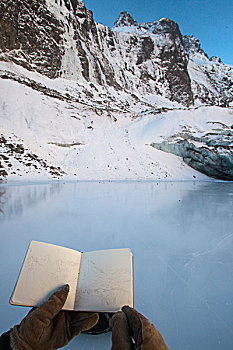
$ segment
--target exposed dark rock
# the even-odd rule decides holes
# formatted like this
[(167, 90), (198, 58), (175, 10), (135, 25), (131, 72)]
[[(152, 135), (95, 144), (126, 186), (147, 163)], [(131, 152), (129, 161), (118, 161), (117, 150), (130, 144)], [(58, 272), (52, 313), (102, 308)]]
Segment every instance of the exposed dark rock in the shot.
[(190, 36), (184, 35), (183, 38), (184, 47), (186, 51), (189, 55), (193, 55), (197, 53), (198, 53), (208, 59), (208, 55), (202, 50), (200, 43), (200, 41), (193, 36), (191, 34)]
[(141, 52), (139, 53), (138, 58), (136, 63), (137, 65), (140, 64), (145, 61), (151, 58), (151, 55), (154, 49), (154, 44), (151, 38), (149, 37), (144, 37), (142, 40), (141, 48)]
[(183, 99), (183, 104), (188, 105), (188, 106), (193, 104), (193, 96), (191, 88), (191, 81), (187, 69), (188, 60), (188, 56), (186, 55), (181, 34), (177, 23), (174, 22), (167, 19), (163, 19), (157, 22), (153, 29), (153, 33), (159, 33), (164, 35), (169, 38), (164, 46), (162, 46), (161, 51), (159, 57), (161, 61), (161, 65), (165, 71), (165, 76), (169, 84), (170, 92), (171, 94), (170, 99), (179, 102)]
[(8, 174), (5, 169), (0, 160), (0, 179), (1, 181), (1, 177), (6, 177)]
[(0, 71), (0, 78), (3, 79), (8, 79), (16, 81), (21, 84), (25, 85), (32, 88), (32, 89), (40, 92), (50, 97), (56, 98), (60, 100), (64, 100), (77, 102), (79, 100), (74, 98), (68, 94), (62, 94), (56, 90), (51, 89), (44, 85), (28, 78), (24, 77), (24, 78), (17, 75), (13, 73), (2, 71)]
[(77, 39), (76, 44), (79, 54), (79, 56), (82, 68), (82, 74), (84, 78), (88, 81), (89, 81), (89, 63), (87, 58), (86, 53), (82, 46), (82, 41)]
[[(61, 100), (86, 104), (100, 116), (104, 111), (114, 120), (118, 120), (110, 113), (115, 111), (109, 102), (110, 98), (100, 97), (100, 101), (96, 100), (96, 94), (99, 85), (112, 87), (116, 90), (123, 90), (134, 98), (135, 105), (141, 101), (136, 95), (157, 94), (188, 107), (196, 101), (205, 105), (229, 106), (233, 99), (233, 67), (222, 64), (221, 59), (214, 56), (209, 59), (197, 39), (192, 36), (182, 36), (177, 23), (165, 18), (155, 22), (138, 24), (127, 12), (123, 11), (111, 30), (107, 27), (95, 22), (91, 11), (87, 10), (82, 0), (2, 0), (0, 4), (0, 60), (10, 61), (22, 66), (29, 70), (34, 70), (50, 78), (85, 79), (91, 89), (74, 95), (52, 89), (28, 77), (7, 71), (0, 71), (1, 79), (10, 79), (27, 86), (47, 96)], [(170, 152), (182, 157), (187, 164), (208, 175), (217, 178), (232, 180), (232, 129), (223, 127), (214, 134), (207, 134), (199, 138), (183, 133), (178, 141), (174, 138), (152, 146)], [(0, 141), (8, 151), (1, 155), (1, 161), (4, 166), (0, 171), (7, 173), (11, 167), (10, 157), (12, 157), (30, 168), (32, 166), (37, 169), (50, 169), (50, 173), (56, 177), (60, 170), (49, 166), (46, 161), (24, 149), (23, 144), (6, 140), (2, 137)], [(119, 107), (122, 113), (130, 111), (131, 106), (125, 102)], [(88, 95), (89, 99), (95, 99), (95, 106), (90, 107), (85, 99)], [(58, 146), (69, 147), (76, 144), (57, 144)], [(162, 108), (153, 111), (159, 113), (168, 109)], [(199, 142), (203, 146), (197, 146), (194, 142)], [(80, 119), (74, 115), (72, 118)], [(148, 108), (154, 107), (148, 104)]]
[(115, 22), (113, 26), (113, 28), (115, 28), (125, 26), (132, 26), (137, 25), (137, 22), (133, 19), (131, 15), (125, 11), (122, 11), (119, 16), (117, 20)]
[[(233, 83), (232, 79), (233, 73), (233, 68), (229, 66), (223, 64), (220, 58), (213, 56), (209, 59), (207, 55), (201, 48), (199, 40), (192, 36), (183, 36), (183, 40), (185, 49), (191, 61), (198, 62), (195, 66), (195, 72), (194, 77), (191, 83), (194, 97), (194, 100), (199, 100), (202, 104), (207, 105), (216, 105), (220, 106), (225, 107), (229, 106), (232, 101), (233, 103)], [(198, 76), (201, 77), (198, 82)]]
[(11, 141), (10, 139), (6, 139), (3, 135), (0, 135), (0, 146), (3, 150), (1, 156), (4, 166), (0, 160), (0, 177), (5, 177), (10, 174), (17, 174), (21, 176), (19, 168), (12, 170), (11, 171), (12, 165), (9, 161), (9, 159), (13, 159), (19, 162), (25, 167), (34, 167), (35, 170), (36, 168), (39, 174), (40, 170), (45, 170), (53, 176), (58, 178), (64, 175), (66, 173), (59, 167), (55, 167), (49, 164), (44, 160), (40, 158), (35, 154), (26, 149), (23, 144), (15, 141)]
[(220, 63), (222, 63), (222, 60), (218, 57), (214, 56), (213, 55), (210, 59), (211, 62)]
[(5, 171), (6, 170), (0, 167), (0, 175), (1, 177), (5, 177), (9, 174)]
[[(56, 6), (59, 10), (59, 16), (52, 10), (45, 0), (2, 0), (0, 6), (0, 41), (1, 59), (15, 62), (30, 70), (35, 70), (51, 78), (62, 76), (71, 78), (81, 74), (86, 81), (92, 81), (98, 84), (112, 86), (116, 89), (124, 89), (132, 92), (138, 90), (142, 93), (155, 93), (188, 106), (198, 99), (204, 104), (226, 106), (233, 100), (233, 93), (232, 70), (222, 72), (224, 65), (215, 57), (209, 59), (200, 46), (200, 42), (192, 36), (182, 36), (176, 22), (164, 18), (155, 22), (138, 24), (127, 12), (123, 11), (113, 26), (113, 31), (102, 25), (96, 25), (91, 11), (87, 10), (82, 0), (50, 0), (52, 6)], [(200, 66), (201, 72), (206, 76), (209, 83), (208, 86), (195, 80), (191, 82), (187, 68), (188, 56), (192, 56), (199, 55), (212, 62), (212, 68)], [(131, 27), (128, 34), (125, 30), (124, 40), (117, 32), (123, 27)], [(71, 53), (75, 63), (75, 65), (63, 63), (70, 62)]]
[[(26, 68), (35, 69), (39, 72), (53, 78), (58, 77), (61, 66), (62, 55), (61, 36), (64, 30), (62, 25), (52, 13), (48, 9), (45, 0), (2, 0), (0, 6), (0, 48), (5, 54), (5, 60), (8, 56), (9, 60), (13, 55), (15, 63), (22, 64), (24, 61)], [(14, 52), (9, 52), (9, 50), (18, 50), (15, 55)]]
[[(129, 35), (127, 51), (134, 56), (136, 49), (138, 70), (136, 73), (134, 63), (124, 62), (124, 54), (121, 50), (116, 35), (109, 28), (102, 26), (97, 26), (93, 18), (92, 12), (88, 11), (81, 0), (54, 1), (54, 4), (64, 12), (63, 19), (59, 20), (49, 8), (44, 0), (2, 0), (1, 7), (1, 15), (0, 48), (4, 54), (1, 59), (10, 60), (31, 70), (35, 70), (52, 78), (62, 75), (71, 77), (76, 76), (75, 70), (80, 70), (82, 76), (88, 81), (94, 81), (99, 84), (112, 86), (117, 89), (132, 90), (133, 85), (139, 86), (142, 92), (157, 93), (188, 106), (193, 103), (192, 92), (190, 88), (190, 81), (187, 72), (187, 58), (184, 52), (181, 35), (178, 27), (175, 22), (164, 19), (157, 22), (144, 24), (140, 26), (147, 28), (151, 33), (163, 35), (165, 40), (158, 49), (149, 34), (141, 37), (137, 35)], [(73, 32), (72, 40), (76, 49), (75, 54), (79, 60), (81, 66), (73, 66), (63, 67), (62, 62), (66, 56), (70, 58), (70, 50), (66, 51), (67, 41), (66, 36)], [(114, 26), (132, 26), (137, 28), (137, 22), (127, 13), (123, 11)], [(109, 57), (109, 51), (113, 59), (118, 55), (119, 63), (113, 67), (112, 61)], [(62, 8), (63, 2), (70, 12), (68, 16)], [(152, 60), (154, 68), (153, 72), (146, 64)], [(124, 74), (126, 68), (133, 76)]]
[(77, 6), (77, 2), (79, 1), (76, 0), (71, 0), (71, 4), (73, 8), (74, 11), (76, 11)]
[(67, 144), (69, 143), (61, 143), (53, 142), (49, 142), (49, 144), (54, 145), (60, 147), (68, 148), (77, 146), (84, 145), (84, 144), (79, 142), (71, 143)]
[[(139, 76), (138, 85), (140, 93), (151, 93), (160, 94), (174, 101), (176, 101), (188, 106), (193, 104), (193, 96), (191, 88), (191, 83), (187, 69), (188, 58), (183, 45), (182, 37), (178, 25), (173, 21), (166, 19), (161, 19), (160, 21), (149, 23), (144, 23), (138, 24), (134, 23), (133, 30), (129, 30), (128, 36), (128, 40), (125, 40), (126, 33), (123, 38), (118, 34), (119, 26), (123, 26), (124, 21), (120, 21), (119, 25), (113, 26), (120, 45), (122, 39), (124, 39), (124, 45), (126, 49), (127, 56), (123, 58), (128, 60), (125, 63), (125, 69), (133, 74), (131, 79), (136, 81)], [(124, 82), (127, 87), (133, 84), (129, 81), (129, 77), (125, 77)], [(136, 62), (137, 68), (135, 71), (134, 62), (135, 53), (138, 56)], [(158, 35), (155, 38), (154, 34)]]

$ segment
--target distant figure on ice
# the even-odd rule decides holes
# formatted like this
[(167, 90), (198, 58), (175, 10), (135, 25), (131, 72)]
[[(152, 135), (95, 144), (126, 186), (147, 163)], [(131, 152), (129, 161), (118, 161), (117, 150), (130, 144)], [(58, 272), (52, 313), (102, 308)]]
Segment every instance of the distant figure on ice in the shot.
[[(0, 338), (0, 350), (54, 350), (67, 345), (72, 338), (93, 327), (98, 323), (99, 317), (98, 313), (66, 311), (61, 311), (69, 292), (69, 286), (65, 285), (59, 289), (45, 302), (37, 308), (33, 308), (23, 320), (11, 330), (3, 334)], [(130, 350), (134, 349), (143, 350), (169, 350), (163, 338), (157, 329), (142, 315), (132, 308), (125, 306), (122, 310), (113, 315), (110, 322), (112, 329), (112, 350)]]

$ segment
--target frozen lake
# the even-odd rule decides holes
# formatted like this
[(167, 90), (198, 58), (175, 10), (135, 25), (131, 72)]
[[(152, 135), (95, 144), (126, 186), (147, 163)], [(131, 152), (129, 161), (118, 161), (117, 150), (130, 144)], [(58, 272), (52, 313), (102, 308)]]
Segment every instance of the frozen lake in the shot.
[[(232, 321), (233, 317), (233, 183), (199, 182), (82, 182), (80, 183), (56, 183), (29, 185), (0, 185), (0, 209), (1, 264), (0, 281), (1, 285), (0, 296), (0, 332), (5, 331), (21, 320), (29, 309), (21, 307), (10, 306), (8, 302), (19, 272), (28, 245), (31, 240), (43, 241), (69, 247), (82, 251), (110, 248), (130, 247), (134, 255), (134, 293), (135, 307), (152, 321), (162, 333), (171, 350), (231, 350), (233, 335)], [(65, 348), (72, 350), (90, 349), (101, 350), (111, 348), (111, 334), (97, 336), (79, 336)]]

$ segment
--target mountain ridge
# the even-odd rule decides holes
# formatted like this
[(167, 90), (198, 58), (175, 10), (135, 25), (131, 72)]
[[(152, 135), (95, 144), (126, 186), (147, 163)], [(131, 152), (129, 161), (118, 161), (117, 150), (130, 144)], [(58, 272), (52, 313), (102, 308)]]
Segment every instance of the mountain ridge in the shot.
[[(203, 178), (194, 169), (213, 177), (223, 179), (233, 179), (232, 136), (232, 108), (225, 108), (233, 104), (233, 67), (224, 64), (217, 58), (208, 58), (195, 37), (181, 35), (178, 24), (165, 18), (158, 21), (138, 24), (128, 13), (123, 13), (123, 20), (118, 18), (112, 30), (104, 25), (95, 23), (92, 12), (87, 9), (81, 0), (23, 0), (1, 0), (0, 68), (1, 86), (10, 93), (1, 95), (2, 147), (0, 175), (10, 178), (36, 176), (43, 171), (45, 176), (85, 179), (103, 178), (120, 179), (182, 179)], [(190, 119), (191, 115), (199, 121), (200, 127)], [(143, 126), (144, 134), (149, 136), (145, 138), (137, 126)], [(146, 126), (153, 125), (154, 137)], [(166, 119), (163, 131), (158, 127)], [(47, 129), (43, 134), (41, 124)], [(18, 101), (20, 95), (25, 104)], [(208, 111), (208, 107), (213, 113), (213, 118)], [(20, 153), (23, 160), (19, 165)], [(90, 165), (85, 157), (92, 160)], [(121, 156), (125, 160), (120, 164)], [(35, 104), (40, 105), (40, 112)], [(179, 170), (172, 169), (171, 164)]]
[[(22, 65), (28, 69), (35, 70), (52, 78), (60, 76), (68, 79), (79, 80), (83, 79), (103, 85), (113, 86), (117, 89), (123, 89), (133, 93), (138, 90), (142, 93), (156, 93), (187, 106), (200, 102), (202, 104), (227, 106), (233, 101), (232, 68), (210, 59), (201, 48), (198, 40), (190, 36), (182, 36), (176, 22), (166, 19), (162, 19), (158, 21), (139, 24), (126, 12), (122, 12), (124, 20), (129, 21), (134, 32), (127, 31), (128, 26), (119, 23), (111, 28), (95, 23), (91, 10), (87, 10), (82, 1), (31, 0), (30, 14), (27, 0), (8, 1), (3, 0), (1, 6), (1, 16), (2, 38), (0, 42), (1, 54), (0, 59), (12, 61)], [(193, 70), (199, 70), (199, 80), (192, 76)], [(194, 69), (189, 71), (189, 61), (195, 65)], [(116, 21), (121, 20), (122, 13)]]

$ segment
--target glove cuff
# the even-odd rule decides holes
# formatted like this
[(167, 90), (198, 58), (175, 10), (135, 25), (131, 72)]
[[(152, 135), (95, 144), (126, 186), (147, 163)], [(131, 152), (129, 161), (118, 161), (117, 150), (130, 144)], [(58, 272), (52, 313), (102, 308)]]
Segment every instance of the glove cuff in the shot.
[(12, 330), (11, 328), (10, 335), (10, 346), (12, 350), (19, 350), (24, 349), (19, 347), (18, 346), (15, 342), (12, 331)]
[(11, 328), (10, 337), (10, 345), (12, 349), (13, 350), (34, 350), (26, 344), (21, 337), (18, 329), (19, 327), (17, 324), (12, 330)]

